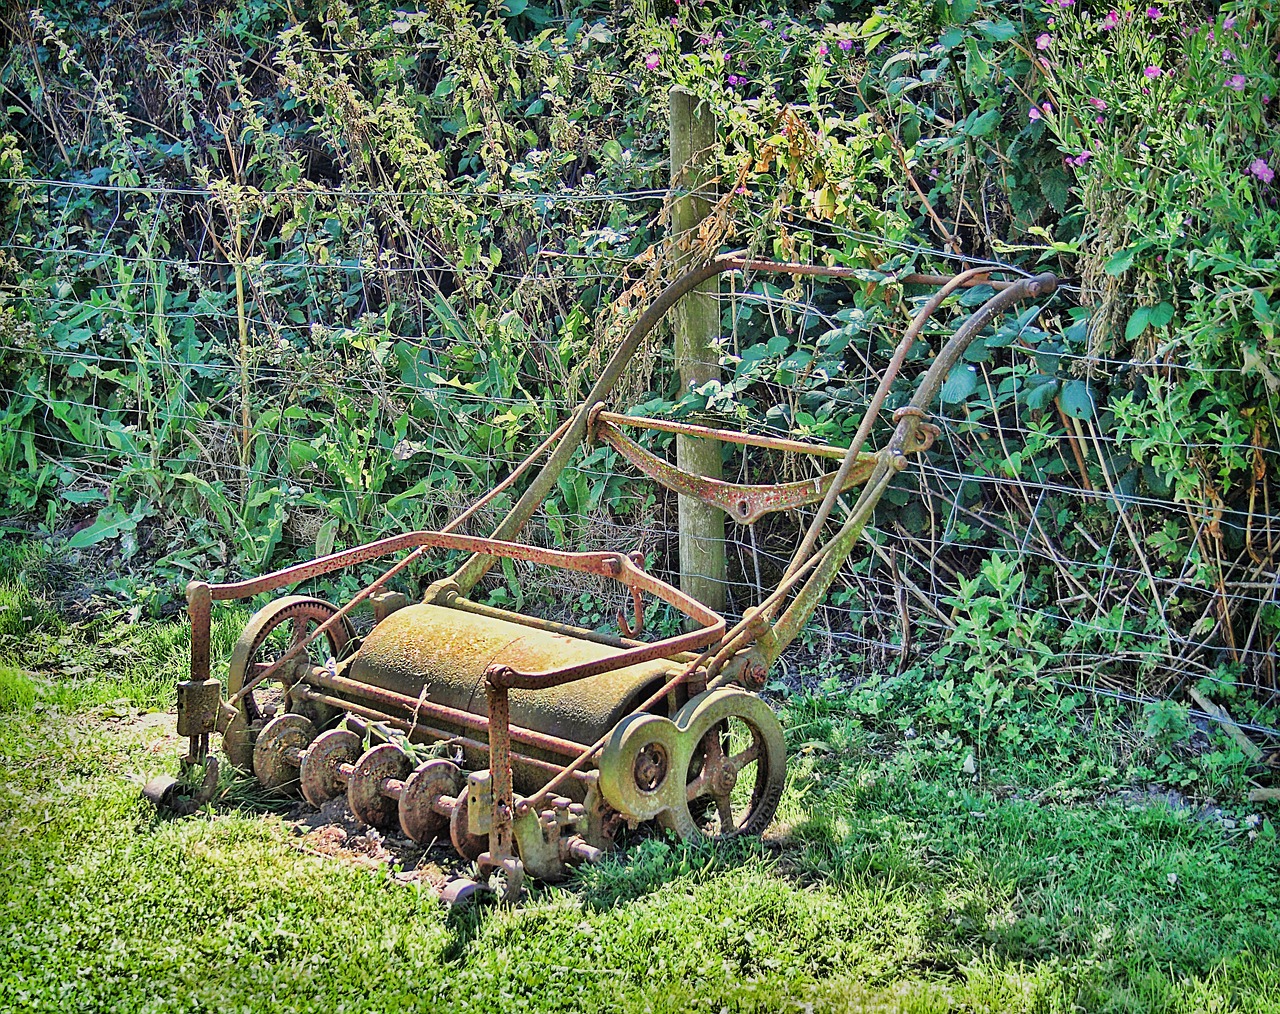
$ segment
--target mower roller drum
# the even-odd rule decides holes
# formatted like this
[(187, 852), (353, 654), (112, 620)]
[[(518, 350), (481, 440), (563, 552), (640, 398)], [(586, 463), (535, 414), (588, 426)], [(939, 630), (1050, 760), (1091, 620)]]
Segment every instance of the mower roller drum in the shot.
[[(207, 763), (210, 734), (219, 732), (228, 760), (277, 792), (302, 794), (316, 808), (344, 795), (357, 819), (425, 844), (448, 838), (461, 856), (476, 863), (477, 879), (456, 882), (444, 895), (461, 902), (500, 874), (507, 897), (518, 895), (525, 874), (553, 882), (613, 849), (620, 828), (652, 822), (685, 839), (764, 834), (773, 818), (787, 779), (783, 728), (758, 694), (771, 667), (815, 611), (890, 483), (939, 433), (925, 418), (945, 378), (977, 333), (1009, 306), (1054, 291), (1053, 275), (993, 282), (989, 269), (972, 269), (944, 282), (918, 312), (895, 349), (851, 447), (840, 448), (604, 411), (606, 400), (646, 335), (688, 291), (730, 269), (840, 275), (849, 269), (758, 261), (730, 254), (694, 267), (669, 284), (639, 316), (581, 405), (507, 479), (443, 530), (409, 532), (245, 581), (216, 585), (194, 580), (187, 588), (192, 628), (191, 677), (179, 685), (179, 732), (191, 740), (186, 764)], [(722, 616), (645, 570), (638, 553), (566, 553), (514, 541), (583, 441), (605, 443), (654, 482), (722, 509), (740, 523), (807, 504), (818, 505), (780, 584), (730, 627)], [(587, 574), (619, 583), (630, 600), (631, 618), (619, 617), (619, 637), (474, 603), (468, 596), (500, 557)], [(625, 435), (628, 428), (650, 429), (832, 459), (839, 465), (818, 480), (767, 487), (720, 482), (681, 471)], [(285, 594), (253, 615), (232, 652), (223, 693), (208, 669), (212, 601), (248, 598), (396, 554), (401, 558), (342, 606), (304, 595)], [(985, 283), (998, 290), (940, 348), (909, 402), (894, 410), (892, 435), (878, 451), (862, 450), (897, 373), (929, 317), (956, 288)], [(386, 588), (389, 582), (432, 549), (468, 553), (455, 573), (432, 584), (416, 602)], [(544, 454), (548, 456), (490, 539), (457, 534), (457, 525), (525, 475)], [(645, 595), (656, 597), (684, 615), (684, 632), (656, 640), (642, 640)], [(825, 542), (820, 539), (838, 496), (861, 486), (847, 519)], [(358, 638), (347, 615), (367, 601), (376, 624)], [(158, 799), (177, 798), (168, 783), (151, 794)]]

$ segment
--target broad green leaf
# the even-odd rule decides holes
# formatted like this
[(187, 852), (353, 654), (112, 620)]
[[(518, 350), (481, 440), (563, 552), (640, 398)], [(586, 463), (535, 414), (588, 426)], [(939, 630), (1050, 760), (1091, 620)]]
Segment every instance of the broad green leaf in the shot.
[(508, 18), (517, 16), (524, 12), (528, 5), (528, 0), (502, 0), (498, 7), (499, 13)]
[(1084, 419), (1091, 418), (1095, 413), (1096, 407), (1094, 393), (1092, 387), (1085, 381), (1077, 379), (1071, 379), (1063, 382), (1060, 398), (1060, 403), (1064, 412), (1068, 415), (1077, 418)]
[(1038, 375), (1033, 378), (1026, 390), (1025, 401), (1029, 410), (1040, 411), (1046, 408), (1052, 401), (1059, 389), (1058, 381), (1054, 378)]
[(316, 557), (324, 557), (333, 552), (339, 525), (339, 518), (330, 516), (320, 527), (317, 533), (315, 549)]
[(1119, 276), (1129, 269), (1132, 265), (1136, 251), (1131, 248), (1115, 252), (1104, 265), (1104, 271), (1110, 276)]
[(952, 404), (961, 402), (976, 390), (978, 384), (976, 368), (972, 365), (961, 361), (953, 366), (942, 386), (940, 398), (942, 402)]
[(977, 22), (972, 26), (984, 35), (996, 41), (1007, 41), (1019, 35), (1019, 29), (1008, 21), (993, 22), (984, 19)]
[(130, 531), (136, 528), (136, 522), (133, 518), (108, 509), (100, 511), (97, 519), (92, 525), (75, 533), (68, 539), (67, 547), (74, 549), (88, 548), (108, 539), (118, 537), (123, 531)]
[(970, 288), (961, 295), (958, 302), (961, 306), (969, 307), (978, 306), (994, 295), (996, 289), (985, 283)]
[(1173, 317), (1174, 309), (1170, 303), (1166, 302), (1162, 302), (1150, 310), (1149, 320), (1152, 327), (1163, 327), (1170, 323)]
[(1125, 337), (1127, 341), (1132, 341), (1139, 337), (1146, 329), (1150, 321), (1152, 307), (1140, 307), (1130, 317), (1125, 330)]
[(1001, 111), (997, 109), (992, 109), (976, 118), (965, 127), (964, 131), (968, 136), (979, 137), (990, 133), (999, 123), (1001, 119)]
[(1070, 179), (1062, 169), (1054, 167), (1043, 172), (1039, 178), (1040, 189), (1046, 199), (1056, 212), (1062, 213), (1067, 207), (1070, 196)]
[(81, 504), (104, 501), (108, 498), (101, 490), (65, 490), (60, 493), (62, 498), (72, 503)]

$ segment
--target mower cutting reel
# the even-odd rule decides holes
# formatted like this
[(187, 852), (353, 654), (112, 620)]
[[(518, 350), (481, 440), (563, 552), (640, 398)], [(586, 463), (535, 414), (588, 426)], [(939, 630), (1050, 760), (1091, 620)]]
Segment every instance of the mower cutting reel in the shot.
[[(616, 845), (621, 828), (653, 822), (685, 839), (763, 834), (774, 817), (787, 779), (784, 731), (769, 706), (756, 695), (773, 663), (811, 617), (891, 481), (938, 433), (925, 414), (964, 348), (995, 315), (1018, 301), (1054, 291), (1052, 274), (997, 283), (976, 268), (946, 281), (915, 317), (895, 351), (850, 448), (840, 448), (606, 412), (604, 402), (646, 335), (684, 294), (719, 272), (745, 269), (839, 275), (845, 269), (751, 261), (732, 254), (695, 267), (667, 286), (633, 325), (581, 406), (502, 483), (443, 530), (406, 533), (239, 583), (187, 587), (192, 631), (191, 678), (179, 685), (179, 731), (190, 738), (189, 764), (205, 761), (211, 732), (221, 732), (227, 758), (275, 791), (300, 794), (318, 808), (343, 795), (357, 819), (425, 844), (445, 839), (477, 868), (479, 885), (498, 875), (513, 898), (527, 874), (549, 882), (563, 879), (575, 863), (595, 861)], [(583, 441), (607, 443), (636, 468), (669, 489), (720, 507), (744, 525), (769, 512), (819, 505), (779, 586), (734, 624), (644, 569), (638, 553), (566, 553), (514, 541)], [(477, 604), (467, 597), (500, 557), (590, 575), (619, 584), (631, 603), (632, 620), (619, 617), (619, 637)], [(816, 480), (762, 487), (714, 481), (682, 471), (648, 451), (623, 431), (638, 427), (834, 459), (839, 467)], [(254, 613), (231, 654), (224, 700), (208, 669), (211, 602), (247, 598), (402, 552), (401, 559), (341, 607), (309, 596), (285, 595)], [(957, 287), (982, 282), (998, 289), (940, 349), (910, 402), (894, 411), (892, 437), (878, 452), (862, 451), (895, 376), (926, 320)], [(385, 586), (431, 549), (470, 553), (464, 564), (414, 602)], [(549, 455), (490, 539), (457, 534), (460, 523), (522, 477), (543, 454)], [(639, 640), (647, 594), (684, 615), (686, 631), (654, 641)], [(821, 546), (820, 533), (841, 493), (862, 486), (847, 521)], [(368, 600), (376, 625), (358, 639), (347, 615)], [(467, 879), (445, 895), (469, 899), (481, 888)], [(416, 744), (435, 744), (430, 758)]]

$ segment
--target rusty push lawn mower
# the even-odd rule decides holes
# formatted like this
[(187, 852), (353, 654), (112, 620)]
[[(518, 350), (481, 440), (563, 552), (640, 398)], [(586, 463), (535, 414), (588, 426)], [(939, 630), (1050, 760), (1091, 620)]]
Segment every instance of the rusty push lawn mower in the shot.
[[(178, 685), (178, 732), (191, 740), (187, 765), (217, 763), (208, 755), (210, 734), (219, 732), (228, 759), (280, 793), (298, 790), (316, 807), (344, 793), (356, 817), (370, 825), (399, 828), (417, 843), (447, 836), (485, 881), (505, 872), (505, 893), (514, 898), (526, 873), (550, 882), (564, 878), (572, 865), (603, 856), (622, 826), (654, 821), (684, 838), (762, 834), (774, 816), (785, 783), (786, 750), (780, 723), (758, 694), (770, 667), (812, 615), (893, 478), (940, 432), (924, 418), (949, 371), (975, 336), (1003, 309), (1056, 289), (1052, 274), (993, 282), (986, 267), (948, 278), (912, 275), (899, 281), (939, 285), (900, 340), (849, 449), (612, 413), (603, 404), (646, 335), (687, 292), (723, 271), (747, 270), (840, 276), (848, 270), (756, 260), (728, 254), (688, 270), (664, 289), (633, 325), (581, 406), (500, 485), (441, 531), (416, 531), (347, 550), (251, 580), (217, 585), (194, 580), (187, 589), (192, 635), (190, 679)], [(764, 514), (815, 503), (819, 505), (779, 586), (734, 624), (643, 569), (640, 555), (556, 551), (513, 542), (584, 439), (608, 444), (636, 468), (669, 489), (720, 508), (738, 523), (749, 524)], [(605, 577), (629, 590), (635, 612), (617, 637), (470, 602), (468, 595), (499, 557)], [(818, 479), (777, 485), (742, 485), (690, 475), (652, 454), (623, 431), (643, 428), (836, 459), (839, 467)], [(245, 598), (406, 551), (406, 555), (341, 607), (308, 596), (285, 595), (253, 615), (231, 654), (225, 685), (210, 677), (210, 603)], [(893, 380), (929, 316), (958, 288), (981, 283), (999, 290), (965, 321), (936, 356), (910, 402), (895, 411), (893, 436), (877, 453), (861, 452)], [(384, 586), (432, 548), (471, 554), (453, 576), (434, 582), (418, 603)], [(490, 539), (458, 534), (458, 525), (550, 453)], [(640, 640), (644, 594), (655, 596), (685, 616), (688, 631), (651, 642)], [(820, 547), (818, 537), (841, 491), (864, 486), (847, 521)], [(367, 599), (376, 625), (357, 639), (347, 615)], [(437, 743), (450, 753), (415, 761), (405, 744)], [(151, 797), (182, 805), (172, 778), (153, 787)], [(397, 730), (369, 750), (359, 730)], [(477, 887), (461, 880), (451, 889), (458, 898)]]

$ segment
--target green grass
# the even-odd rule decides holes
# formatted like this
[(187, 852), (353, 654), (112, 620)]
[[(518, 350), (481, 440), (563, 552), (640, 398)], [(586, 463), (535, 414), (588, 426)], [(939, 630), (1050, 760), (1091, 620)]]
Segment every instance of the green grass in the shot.
[[(771, 841), (695, 847), (645, 840), (558, 888), (536, 886), (521, 906), (450, 914), (426, 891), (374, 871), (301, 851), (285, 824), (267, 808), (228, 808), (178, 820), (160, 818), (138, 796), (144, 777), (177, 767), (176, 748), (153, 752), (154, 735), (112, 717), (168, 704), (186, 643), (183, 624), (103, 622), (81, 631), (46, 616), (40, 636), (0, 644), (0, 1011), (663, 1011), (1026, 1010), (1280, 1011), (1280, 852), (1270, 820), (1254, 835), (1203, 815), (1197, 806), (1140, 802), (1013, 759), (973, 780), (925, 742), (871, 732), (846, 712), (825, 714), (816, 744), (812, 700), (780, 704), (793, 746), (789, 783)], [(1121, 763), (1119, 733), (1100, 725), (1077, 756)], [(228, 615), (218, 625), (217, 652), (225, 653), (242, 618)], [(9, 582), (0, 593), (38, 607), (26, 585)]]

